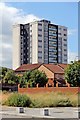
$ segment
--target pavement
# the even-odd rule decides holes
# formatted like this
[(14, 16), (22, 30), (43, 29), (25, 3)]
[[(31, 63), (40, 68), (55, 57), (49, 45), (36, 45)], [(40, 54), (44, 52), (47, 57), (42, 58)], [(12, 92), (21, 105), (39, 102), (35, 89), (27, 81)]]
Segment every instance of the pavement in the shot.
[(2, 117), (3, 118), (39, 118), (37, 120), (40, 118), (48, 119), (46, 118), (50, 119), (51, 118), (57, 118), (57, 120), (61, 118), (63, 118), (61, 120), (64, 118), (72, 119), (73, 120), (74, 119), (79, 120), (79, 108), (75, 107), (60, 107), (46, 108), (23, 108), (24, 112), (25, 113), (21, 113), (19, 112), (20, 108), (21, 107), (11, 107), (3, 106), (1, 110), (0, 109), (0, 114)]

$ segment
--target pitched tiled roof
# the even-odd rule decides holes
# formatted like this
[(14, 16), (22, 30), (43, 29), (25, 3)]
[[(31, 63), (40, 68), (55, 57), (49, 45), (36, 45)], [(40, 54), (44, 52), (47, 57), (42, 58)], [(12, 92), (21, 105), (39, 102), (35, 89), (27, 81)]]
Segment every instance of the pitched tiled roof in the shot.
[(22, 65), (14, 71), (17, 72), (21, 72), (19, 71), (25, 72), (25, 71), (37, 69), (41, 64), (24, 64)]
[(42, 65), (44, 66), (52, 72), (55, 73), (64, 73), (64, 69), (68, 66), (66, 65), (68, 64), (24, 64), (22, 65), (14, 71), (17, 72), (21, 72), (22, 71), (23, 72), (31, 70), (37, 69)]
[(64, 73), (64, 71), (60, 66), (53, 64), (44, 64), (45, 67), (54, 73)]
[(70, 65), (68, 64), (58, 64), (58, 66), (59, 66), (63, 69), (65, 69)]

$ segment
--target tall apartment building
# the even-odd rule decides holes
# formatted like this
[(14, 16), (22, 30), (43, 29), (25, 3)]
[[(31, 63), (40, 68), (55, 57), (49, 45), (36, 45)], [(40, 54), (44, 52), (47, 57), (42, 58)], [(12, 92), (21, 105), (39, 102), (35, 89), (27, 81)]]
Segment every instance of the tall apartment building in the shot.
[(36, 21), (26, 24), (22, 24), (14, 25), (13, 28), (13, 69), (15, 69), (21, 65), (23, 64), (32, 63), (32, 64), (37, 63), (51, 63), (49, 64), (58, 63), (67, 63), (67, 28), (63, 26), (52, 24), (50, 21), (46, 20), (39, 20), (41, 21)]

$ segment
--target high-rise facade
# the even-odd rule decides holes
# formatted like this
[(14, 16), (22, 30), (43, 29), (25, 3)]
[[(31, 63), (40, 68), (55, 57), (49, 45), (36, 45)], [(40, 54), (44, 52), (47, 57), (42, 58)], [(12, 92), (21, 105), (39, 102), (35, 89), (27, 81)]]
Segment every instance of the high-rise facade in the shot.
[(63, 26), (53, 24), (49, 21), (45, 20), (39, 20), (41, 21), (36, 21), (26, 24), (22, 24), (14, 25), (13, 28), (13, 69), (15, 69), (21, 65), (23, 64), (32, 63), (32, 64), (37, 63), (52, 63), (50, 64), (57, 63), (67, 63), (67, 28)]

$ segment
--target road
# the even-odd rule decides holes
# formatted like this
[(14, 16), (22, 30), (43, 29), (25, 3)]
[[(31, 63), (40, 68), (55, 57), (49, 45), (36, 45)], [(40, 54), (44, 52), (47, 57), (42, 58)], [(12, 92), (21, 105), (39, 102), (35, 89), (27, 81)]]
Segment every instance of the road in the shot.
[[(5, 118), (1, 120), (9, 120), (10, 117), (11, 119), (12, 120), (12, 118), (18, 119), (19, 117), (19, 120), (20, 120), (21, 117), (21, 120), (29, 119), (28, 120), (30, 119), (31, 120), (35, 119), (33, 120), (40, 120), (38, 119), (43, 120), (43, 119), (46, 120), (46, 119), (49, 120), (47, 119), (51, 120), (49, 119), (53, 120), (51, 119), (56, 120), (54, 119), (59, 120), (57, 119), (61, 120), (65, 120), (65, 118), (69, 120), (69, 119), (72, 120), (70, 119), (75, 120), (79, 120), (79, 114), (78, 116), (79, 108), (67, 107), (61, 107), (47, 108), (43, 109), (45, 108), (24, 108), (24, 113), (19, 113), (18, 108), (17, 107), (13, 108), (15, 107), (3, 107), (1, 112), (0, 110), (0, 116), (2, 113), (2, 118)], [(49, 115), (45, 115), (44, 112), (45, 109), (48, 109)]]

